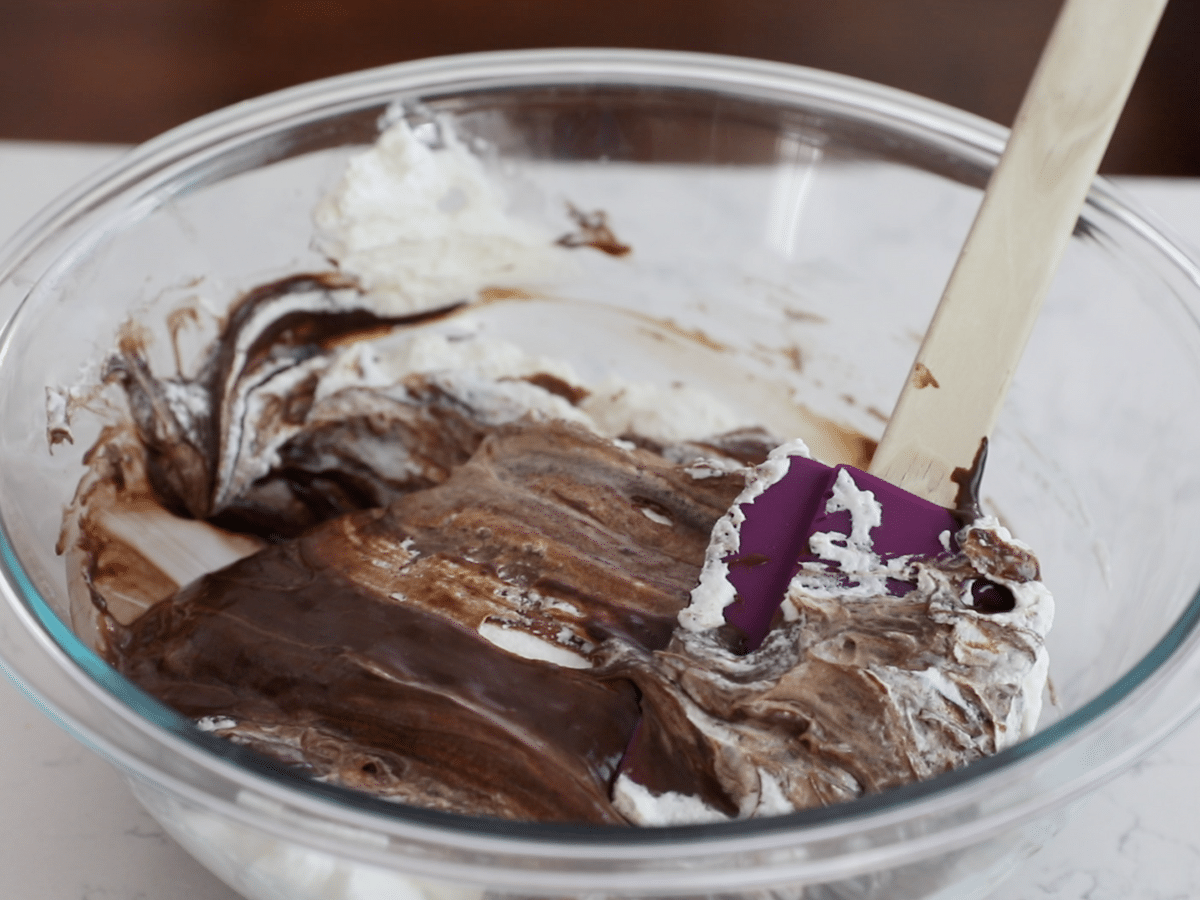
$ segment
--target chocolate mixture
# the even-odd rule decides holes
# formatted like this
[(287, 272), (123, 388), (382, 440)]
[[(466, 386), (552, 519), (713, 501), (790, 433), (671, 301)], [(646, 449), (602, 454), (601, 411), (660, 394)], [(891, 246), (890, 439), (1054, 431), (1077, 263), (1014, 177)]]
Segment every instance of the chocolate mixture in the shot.
[[(75, 576), (76, 629), (93, 632), (112, 664), (137, 684), (210, 730), (330, 782), (431, 808), (506, 818), (612, 823), (640, 820), (613, 795), (623, 775), (654, 790), (697, 796), (721, 815), (754, 815), (840, 800), (948, 769), (998, 748), (1018, 690), (1009, 681), (976, 689), (979, 672), (1015, 655), (1025, 671), (1039, 658), (1033, 637), (1003, 628), (963, 601), (974, 581), (1008, 553), (985, 538), (959, 541), (974, 552), (923, 563), (932, 591), (845, 603), (796, 601), (802, 615), (780, 625), (757, 652), (739, 656), (720, 632), (689, 636), (674, 626), (699, 576), (713, 527), (745, 485), (743, 464), (761, 462), (774, 441), (753, 429), (670, 446), (634, 434), (613, 442), (577, 425), (532, 414), (502, 421), (435, 379), (414, 376), (380, 389), (349, 385), (324, 396), (317, 388), (336, 346), (414, 322), (382, 320), (355, 309), (355, 287), (329, 276), (300, 276), (254, 291), (235, 308), (216, 348), (196, 378), (153, 376), (137, 339), (124, 338), (104, 370), (128, 400), (129, 420), (109, 427), (88, 455), (89, 471), (68, 514), (62, 545)], [(917, 687), (935, 667), (963, 686), (964, 703), (927, 704)], [(211, 543), (204, 561), (169, 564), (153, 542), (175, 531), (190, 549)], [(546, 373), (527, 378), (534, 387), (578, 404), (588, 391)], [(976, 658), (961, 658), (964, 628)]]

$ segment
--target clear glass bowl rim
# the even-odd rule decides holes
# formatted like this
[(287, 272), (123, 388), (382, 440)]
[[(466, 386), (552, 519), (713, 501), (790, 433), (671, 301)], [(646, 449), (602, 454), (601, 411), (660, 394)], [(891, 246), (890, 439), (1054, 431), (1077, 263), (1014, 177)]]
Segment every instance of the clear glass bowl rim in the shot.
[[(1186, 688), (1200, 681), (1200, 595), (1193, 598), (1176, 623), (1140, 662), (1092, 701), (1017, 746), (948, 775), (829, 808), (752, 821), (655, 829), (632, 829), (497, 822), (400, 807), (337, 788), (295, 790), (298, 780), (219, 749), (190, 723), (122, 680), (65, 628), (33, 587), (13, 549), (6, 524), (0, 521), (1, 625), (24, 629), (17, 639), (68, 674), (75, 692), (194, 765), (204, 776), (188, 779), (151, 765), (110, 734), (100, 734), (77, 721), (22, 668), (0, 662), (0, 666), (54, 718), (127, 772), (258, 829), (350, 857), (387, 866), (393, 855), (321, 826), (331, 822), (386, 836), (415, 852), (413, 871), (442, 872), (434, 858), (446, 850), (483, 854), (472, 864), (477, 876), (524, 885), (539, 878), (530, 869), (555, 859), (550, 885), (619, 888), (622, 880), (604, 863), (615, 857), (639, 862), (635, 886), (645, 887), (658, 876), (673, 890), (689, 885), (714, 888), (713, 869), (728, 856), (871, 835), (859, 848), (828, 859), (790, 859), (738, 868), (736, 884), (771, 883), (783, 877), (834, 877), (910, 860), (983, 840), (1074, 798), (1133, 762), (1200, 708), (1200, 693)], [(557, 84), (684, 87), (835, 110), (959, 146), (961, 153), (994, 165), (1008, 133), (1003, 127), (942, 104), (859, 79), (791, 65), (715, 55), (659, 51), (566, 49), (471, 54), (402, 63), (317, 81), (233, 105), (173, 129), (100, 170), (33, 219), (0, 250), (0, 290), (58, 233), (86, 226), (93, 219), (116, 228), (126, 215), (164, 203), (189, 186), (178, 175), (268, 133), (407, 95), (428, 96), (475, 89)], [(1112, 185), (1098, 178), (1084, 215), (1117, 218), (1200, 287), (1200, 271), (1168, 238), (1138, 215)], [(279, 803), (279, 812), (215, 797), (206, 788), (212, 778)], [(1038, 771), (1073, 771), (1052, 790), (1013, 790), (1013, 785), (1038, 782)], [(1138, 719), (1140, 739), (1119, 745), (1111, 738), (1133, 718)], [(0, 365), (21, 319), (15, 314), (0, 340)], [(71, 261), (68, 255), (34, 263), (45, 274)], [(296, 812), (313, 818), (316, 828), (295, 820)]]

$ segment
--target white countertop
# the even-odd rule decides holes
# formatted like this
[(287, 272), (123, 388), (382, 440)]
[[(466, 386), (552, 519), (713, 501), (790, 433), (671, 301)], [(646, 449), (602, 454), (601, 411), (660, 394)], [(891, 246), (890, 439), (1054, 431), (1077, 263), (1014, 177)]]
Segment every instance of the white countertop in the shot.
[[(236, 900), (238, 896), (186, 855), (135, 802), (114, 769), (79, 745), (22, 697), (6, 679), (0, 678), (0, 892), (4, 900)], [(1093, 794), (1051, 844), (1022, 864), (991, 900), (1170, 900), (1200, 897), (1200, 722), (1198, 718), (1131, 770)], [(0, 241), (61, 191), (122, 151), (118, 147), (0, 142)], [(1121, 185), (1159, 222), (1193, 248), (1200, 248), (1200, 180), (1120, 179)]]

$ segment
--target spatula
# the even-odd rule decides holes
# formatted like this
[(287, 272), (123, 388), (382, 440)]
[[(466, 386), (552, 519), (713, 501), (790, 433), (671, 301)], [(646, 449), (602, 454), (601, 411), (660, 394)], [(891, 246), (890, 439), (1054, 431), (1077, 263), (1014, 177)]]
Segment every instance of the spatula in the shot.
[(738, 551), (724, 559), (737, 601), (725, 609), (725, 619), (744, 634), (748, 650), (761, 643), (812, 535), (831, 526), (826, 508), (833, 483), (843, 468), (860, 488), (874, 491), (882, 507), (882, 522), (871, 534), (880, 557), (909, 554), (932, 555), (944, 550), (940, 535), (959, 526), (948, 508), (955, 503), (963, 473), (976, 472), (1010, 381), (1167, 0), (1066, 0), (1020, 107), (1009, 139), (867, 473), (843, 466), (833, 468), (793, 455), (786, 474), (743, 508)]

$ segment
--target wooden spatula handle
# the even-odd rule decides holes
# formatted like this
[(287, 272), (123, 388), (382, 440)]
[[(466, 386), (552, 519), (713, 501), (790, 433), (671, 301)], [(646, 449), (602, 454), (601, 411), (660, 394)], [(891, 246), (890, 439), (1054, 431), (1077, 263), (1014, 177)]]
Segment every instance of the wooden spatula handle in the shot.
[(950, 478), (955, 467), (969, 468), (983, 438), (989, 435), (1030, 332), (1167, 0), (1066, 0), (1020, 108), (1011, 135), (871, 465), (871, 473), (940, 505), (952, 505), (958, 487)]

